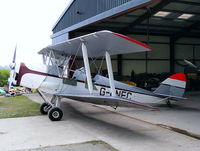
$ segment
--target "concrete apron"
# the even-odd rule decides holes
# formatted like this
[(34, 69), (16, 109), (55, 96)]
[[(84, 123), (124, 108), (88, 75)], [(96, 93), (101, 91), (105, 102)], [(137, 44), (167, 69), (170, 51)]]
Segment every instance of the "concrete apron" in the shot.
[[(199, 140), (182, 134), (166, 129), (166, 127), (160, 126), (160, 123), (156, 123), (156, 120), (161, 121), (168, 118), (167, 112), (171, 113), (173, 109), (167, 109), (166, 113), (163, 114), (162, 109), (158, 112), (140, 109), (126, 108), (118, 108), (116, 112), (113, 108), (98, 106), (86, 103), (82, 103), (66, 99), (63, 99), (62, 108), (64, 112), (63, 120), (58, 122), (52, 122), (45, 116), (28, 117), (11, 119), (0, 119), (0, 139), (1, 137), (0, 146), (1, 150), (16, 150), (38, 148), (49, 146), (78, 143), (94, 140), (101, 140), (109, 144), (115, 148), (122, 151), (133, 150), (148, 150), (152, 151), (159, 150), (183, 150), (200, 150), (200, 145)], [(41, 98), (36, 95), (30, 96), (33, 100), (35, 99), (40, 102)], [(178, 118), (175, 123), (179, 123)]]
[[(190, 98), (193, 101), (171, 101), (173, 107), (169, 107), (164, 103), (163, 102), (159, 104), (153, 105), (160, 108), (160, 111), (153, 111), (139, 108), (135, 108), (119, 107), (116, 110), (108, 106), (96, 105), (97, 107), (101, 107), (110, 111), (123, 115), (142, 121), (147, 122), (150, 124), (156, 125), (179, 133), (193, 137), (197, 139), (200, 139), (200, 127), (199, 129), (200, 121), (199, 115), (200, 113), (200, 93), (198, 92), (188, 92), (190, 93), (186, 93), (186, 97)], [(29, 98), (36, 102), (41, 103), (42, 101), (41, 97), (36, 94), (35, 94), (28, 95)], [(48, 95), (48, 96), (50, 100), (50, 95)], [(68, 100), (66, 99), (62, 99), (66, 101)]]
[[(162, 103), (153, 106), (160, 108), (160, 111), (156, 111), (146, 110), (137, 108), (122, 108), (124, 107), (117, 108), (116, 112), (123, 115), (142, 121), (155, 125), (183, 134), (200, 140), (200, 127), (199, 129), (200, 121), (200, 117), (199, 119), (200, 111), (200, 102), (199, 97), (200, 99), (200, 93), (198, 92), (188, 92), (190, 93), (186, 93), (186, 97), (190, 98), (192, 100), (190, 101), (181, 101), (181, 100), (176, 102), (174, 101), (170, 102), (172, 103), (172, 107), (168, 107), (166, 104)], [(112, 108), (104, 106), (99, 106), (104, 108), (108, 109), (106, 110), (114, 111)]]

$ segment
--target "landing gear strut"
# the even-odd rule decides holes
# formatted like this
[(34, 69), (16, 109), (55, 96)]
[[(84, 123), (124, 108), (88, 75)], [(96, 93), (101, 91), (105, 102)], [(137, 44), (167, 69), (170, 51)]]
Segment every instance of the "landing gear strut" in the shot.
[(51, 121), (60, 121), (62, 119), (63, 113), (61, 109), (60, 108), (61, 98), (58, 96), (56, 96), (54, 95), (51, 100), (50, 102), (52, 107), (48, 112), (48, 116)]
[(46, 115), (48, 114), (49, 119), (52, 121), (60, 121), (62, 119), (63, 113), (61, 109), (60, 108), (61, 98), (59, 96), (53, 95), (52, 99), (49, 102), (48, 100), (40, 90), (39, 93), (41, 97), (42, 97), (45, 102), (41, 104), (40, 109), (41, 114)]

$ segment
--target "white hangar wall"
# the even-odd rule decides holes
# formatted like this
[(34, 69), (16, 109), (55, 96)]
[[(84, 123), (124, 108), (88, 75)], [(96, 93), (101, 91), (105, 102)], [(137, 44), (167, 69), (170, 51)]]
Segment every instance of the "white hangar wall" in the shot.
[[(125, 75), (130, 75), (132, 70), (136, 73), (145, 73), (143, 72), (151, 73), (155, 73), (170, 72), (170, 50), (169, 37), (157, 36), (149, 36), (149, 43), (148, 45), (152, 47), (152, 51), (146, 53), (128, 54), (122, 55), (123, 62), (122, 63), (122, 74)], [(192, 38), (182, 38), (176, 42), (175, 45), (175, 72), (184, 72), (184, 67), (178, 65), (179, 63), (184, 65), (183, 59), (187, 59), (191, 60), (194, 59), (198, 66), (199, 63), (200, 65), (200, 61), (198, 61), (200, 58), (200, 39)], [(143, 36), (137, 35), (127, 35), (134, 38), (140, 41), (146, 42), (147, 41), (147, 37), (142, 35)]]
[[(175, 57), (177, 60), (181, 60), (186, 59), (195, 60), (195, 63), (198, 65), (200, 65), (200, 39), (198, 38), (181, 38), (181, 39), (176, 42), (178, 43), (182, 43), (180, 44), (176, 44), (175, 47)], [(177, 72), (181, 72), (185, 69), (183, 67), (179, 66), (176, 64), (175, 65), (175, 71)]]
[[(149, 36), (149, 42), (151, 43), (147, 44), (152, 47), (152, 51), (145, 53), (147, 52), (141, 53), (128, 55), (123, 55), (122, 59), (123, 58), (124, 59), (122, 68), (123, 70), (123, 75), (130, 75), (130, 73), (133, 69), (136, 74), (141, 73), (146, 73), (144, 72), (150, 73), (154, 73), (169, 72), (170, 70), (170, 65), (169, 58), (170, 60), (169, 53), (169, 39), (168, 37), (156, 36)], [(137, 35), (127, 35), (137, 40), (144, 42), (148, 41), (147, 40), (147, 36), (141, 35), (143, 36)]]

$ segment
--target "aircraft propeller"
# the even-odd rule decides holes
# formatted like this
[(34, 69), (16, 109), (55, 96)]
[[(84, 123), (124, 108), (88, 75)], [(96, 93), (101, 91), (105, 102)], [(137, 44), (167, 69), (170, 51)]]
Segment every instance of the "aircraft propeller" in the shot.
[(17, 46), (16, 46), (14, 51), (12, 63), (10, 65), (11, 72), (10, 70), (9, 84), (8, 91), (10, 91), (11, 86), (13, 82), (13, 78), (16, 64), (16, 56)]

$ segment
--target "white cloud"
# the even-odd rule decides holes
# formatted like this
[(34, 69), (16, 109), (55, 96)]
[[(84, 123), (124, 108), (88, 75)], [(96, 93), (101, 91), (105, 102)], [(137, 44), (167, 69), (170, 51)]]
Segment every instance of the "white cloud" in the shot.
[(11, 62), (14, 49), (17, 43), (17, 61), (19, 62), (23, 61), (28, 62), (34, 62), (41, 61), (38, 58), (37, 52), (44, 47), (52, 43), (51, 42), (50, 36), (52, 33), (51, 31), (53, 26), (65, 8), (67, 7), (70, 0), (5, 0), (0, 2), (0, 65), (7, 65)]

